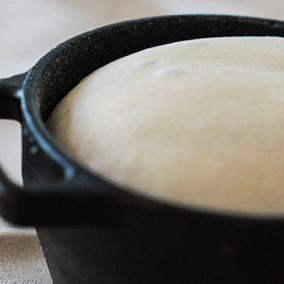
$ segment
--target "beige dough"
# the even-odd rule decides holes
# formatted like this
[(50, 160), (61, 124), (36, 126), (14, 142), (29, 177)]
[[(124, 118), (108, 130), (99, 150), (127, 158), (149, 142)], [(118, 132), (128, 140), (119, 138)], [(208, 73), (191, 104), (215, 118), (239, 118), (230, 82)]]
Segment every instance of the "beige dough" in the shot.
[(284, 213), (284, 39), (275, 37), (237, 37), (194, 40), (174, 43), (145, 50), (117, 60), (92, 73), (70, 92), (57, 106), (48, 123), (51, 132), (64, 146), (69, 153), (95, 172), (121, 185), (127, 186), (138, 192), (176, 203), (203, 207), (220, 210), (240, 211), (246, 213), (275, 214)]

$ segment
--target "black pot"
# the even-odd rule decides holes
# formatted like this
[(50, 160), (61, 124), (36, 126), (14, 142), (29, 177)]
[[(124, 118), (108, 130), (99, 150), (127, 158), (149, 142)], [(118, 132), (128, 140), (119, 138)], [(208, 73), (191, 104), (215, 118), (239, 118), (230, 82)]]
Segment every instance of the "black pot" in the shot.
[(37, 230), (52, 277), (55, 284), (95, 283), (100, 284), (148, 284), (189, 283), (193, 284), (212, 283), (264, 283), (275, 284), (284, 282), (282, 257), (284, 253), (284, 216), (248, 216), (202, 210), (197, 208), (177, 206), (150, 199), (117, 186), (83, 168), (64, 152), (56, 143), (46, 129), (44, 122), (58, 102), (83, 78), (96, 69), (118, 58), (149, 47), (181, 40), (221, 36), (284, 36), (284, 23), (270, 20), (227, 16), (215, 16), (185, 15), (149, 18), (110, 25), (78, 36), (60, 45), (46, 55), (27, 73), (0, 81), (0, 117), (14, 119), (21, 121), (23, 138), (23, 165), (24, 189), (11, 182), (0, 170), (0, 209), (3, 216), (10, 221), (22, 225), (35, 225)]

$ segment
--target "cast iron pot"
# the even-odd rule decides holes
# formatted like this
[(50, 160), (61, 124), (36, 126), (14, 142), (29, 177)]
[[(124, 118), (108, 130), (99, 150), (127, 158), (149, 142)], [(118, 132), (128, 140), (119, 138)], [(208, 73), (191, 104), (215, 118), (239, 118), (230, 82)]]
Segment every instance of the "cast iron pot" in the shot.
[(215, 212), (198, 208), (178, 206), (149, 198), (119, 187), (103, 178), (90, 172), (64, 153), (64, 149), (57, 145), (45, 127), (46, 120), (57, 103), (83, 78), (96, 69), (118, 58), (149, 47), (182, 40), (221, 36), (284, 36), (284, 22), (243, 17), (204, 15), (183, 15), (148, 18), (115, 24), (82, 34), (60, 45), (46, 55), (27, 73), (0, 81), (0, 117), (18, 120), (22, 126), (23, 148), (23, 168), (24, 188), (18, 187), (0, 171), (0, 209), (3, 216), (13, 223), (23, 225), (35, 225), (53, 280), (55, 284), (77, 284), (81, 283), (110, 284), (153, 284), (184, 283), (189, 284), (228, 283), (232, 284), (259, 283), (275, 284), (284, 282), (284, 264), (282, 259), (284, 254), (284, 216), (263, 216), (239, 215), (223, 212)]

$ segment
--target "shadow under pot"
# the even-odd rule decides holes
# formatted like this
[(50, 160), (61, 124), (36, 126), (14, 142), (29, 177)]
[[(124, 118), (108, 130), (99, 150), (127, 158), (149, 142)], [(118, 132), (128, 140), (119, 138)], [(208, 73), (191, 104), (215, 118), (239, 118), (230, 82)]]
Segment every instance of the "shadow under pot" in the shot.
[(119, 58), (146, 48), (177, 41), (200, 38), (235, 36), (284, 36), (284, 22), (242, 17), (206, 15), (182, 15), (147, 18), (115, 24), (82, 34), (63, 43), (48, 53), (27, 73), (6, 79), (0, 80), (0, 117), (18, 120), (22, 126), (23, 148), (23, 166), (24, 188), (20, 187), (11, 181), (0, 170), (0, 212), (8, 221), (22, 225), (35, 225), (53, 280), (55, 284), (84, 284), (88, 283), (109, 284), (126, 284), (189, 283), (193, 284), (226, 283), (234, 284), (255, 283), (283, 283), (284, 279), (283, 273), (284, 265), (280, 257), (284, 254), (284, 216), (274, 217), (256, 217), (212, 212), (195, 208), (176, 206), (139, 195), (124, 188), (120, 188), (107, 180), (91, 173), (61, 151), (45, 127), (45, 122), (56, 105), (80, 80), (98, 68)]

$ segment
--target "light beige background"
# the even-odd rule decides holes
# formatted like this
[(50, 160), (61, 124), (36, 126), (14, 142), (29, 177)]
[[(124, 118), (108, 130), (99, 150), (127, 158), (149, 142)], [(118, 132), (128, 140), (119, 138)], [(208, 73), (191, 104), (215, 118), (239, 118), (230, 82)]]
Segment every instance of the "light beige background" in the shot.
[[(278, 0), (230, 0), (224, 1), (210, 0), (92, 0), (8, 0), (0, 0), (0, 79), (29, 69), (40, 57), (57, 44), (66, 39), (81, 32), (92, 29), (98, 26), (117, 21), (145, 16), (167, 14), (201, 13), (238, 14), (284, 19), (284, 1)], [(11, 227), (0, 220), (0, 284), (32, 283), (47, 284), (51, 283), (50, 277), (40, 249), (37, 238), (33, 229), (25, 230)], [(16, 123), (0, 120), (0, 160), (9, 175), (21, 184), (20, 153), (20, 128)]]

